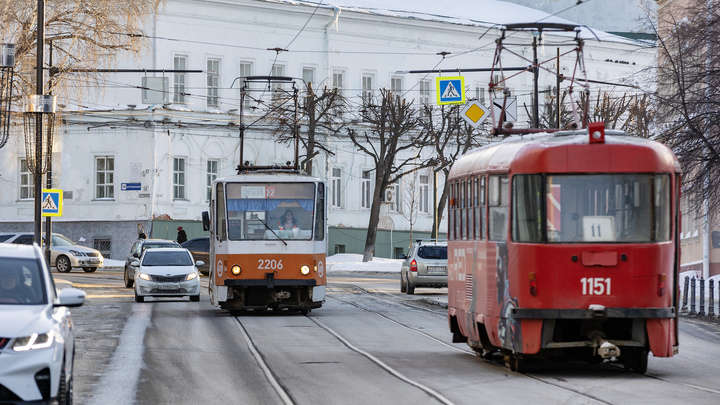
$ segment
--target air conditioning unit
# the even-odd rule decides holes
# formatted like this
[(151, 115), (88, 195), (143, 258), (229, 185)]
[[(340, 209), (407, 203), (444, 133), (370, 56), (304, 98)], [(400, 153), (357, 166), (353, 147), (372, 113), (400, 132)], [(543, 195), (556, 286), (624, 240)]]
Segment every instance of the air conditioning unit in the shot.
[(393, 203), (395, 200), (395, 190), (390, 188), (387, 188), (383, 194), (382, 199), (383, 202), (388, 203)]

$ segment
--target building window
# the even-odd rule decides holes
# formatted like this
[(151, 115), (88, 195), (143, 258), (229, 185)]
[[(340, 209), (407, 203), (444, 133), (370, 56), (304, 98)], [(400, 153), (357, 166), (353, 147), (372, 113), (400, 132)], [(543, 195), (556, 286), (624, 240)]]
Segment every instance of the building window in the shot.
[(210, 201), (211, 197), (212, 183), (217, 178), (218, 170), (218, 160), (207, 160), (206, 187), (206, 192), (207, 190), (206, 197), (207, 201)]
[(485, 89), (479, 84), (477, 84), (475, 88), (475, 96), (476, 100), (482, 104), (486, 103), (485, 102)]
[(368, 104), (372, 102), (373, 90), (373, 75), (362, 75), (362, 88), (361, 90), (363, 103)]
[(401, 200), (402, 194), (401, 184), (399, 182), (389, 187), (393, 191), (392, 200), (390, 203), (390, 210), (394, 212), (402, 212), (401, 206), (402, 198)]
[(114, 157), (103, 156), (105, 157), (96, 157), (96, 199), (114, 199)]
[(341, 200), (342, 191), (341, 187), (342, 185), (342, 181), (341, 170), (338, 168), (333, 168), (331, 175), (331, 204), (333, 207), (340, 208), (342, 207)]
[(401, 77), (392, 77), (391, 80), (391, 91), (397, 96), (399, 96), (402, 92), (403, 85), (402, 81), (403, 81)]
[(106, 237), (102, 238), (93, 238), (93, 248), (99, 251), (106, 259), (111, 257), (112, 247), (111, 237)]
[[(173, 102), (182, 104), (186, 102), (186, 80), (187, 74), (182, 72), (175, 72), (173, 75)], [(187, 69), (187, 56), (175, 56), (173, 65), (175, 70), (183, 70)]]
[(27, 159), (21, 159), (20, 164), (20, 199), (34, 199), (34, 177), (28, 166), (28, 162)]
[[(273, 76), (280, 77), (284, 77), (285, 75), (285, 66), (281, 65), (273, 64), (271, 70), (271, 75)], [(276, 92), (276, 96), (280, 96), (284, 88), (284, 84), (279, 82), (275, 82), (277, 83), (273, 83), (273, 88), (278, 91)]]
[(207, 62), (206, 77), (207, 75), (207, 107), (218, 107), (219, 103), (220, 71), (220, 59), (208, 59)]
[(430, 213), (429, 204), (430, 194), (430, 190), (429, 175), (420, 175), (419, 178), (420, 185), (419, 194), (419, 211), (423, 213)]
[[(239, 77), (243, 78), (247, 77), (252, 76), (252, 72), (253, 64), (250, 62), (240, 62), (239, 65), (239, 71), (238, 69)], [(249, 109), (251, 106), (251, 102), (252, 98), (248, 92), (246, 92), (244, 100), (243, 108)], [(246, 85), (244, 81), (240, 83), (240, 89), (241, 88)]]
[(342, 90), (344, 87), (344, 75), (342, 71), (334, 71), (333, 74), (333, 87), (334, 89), (338, 89), (338, 93), (342, 95)]
[(371, 174), (371, 170), (367, 170), (362, 172), (361, 185), (362, 185), (361, 192), (361, 207), (367, 209), (371, 208)]
[(173, 199), (185, 199), (185, 186), (186, 182), (185, 175), (185, 158), (173, 158)]
[(421, 105), (429, 105), (430, 103), (430, 81), (428, 80), (422, 80), (419, 84), (419, 100)]
[(314, 83), (315, 77), (315, 69), (310, 67), (303, 67), (302, 72), (302, 78), (305, 83), (306, 86), (309, 86)]

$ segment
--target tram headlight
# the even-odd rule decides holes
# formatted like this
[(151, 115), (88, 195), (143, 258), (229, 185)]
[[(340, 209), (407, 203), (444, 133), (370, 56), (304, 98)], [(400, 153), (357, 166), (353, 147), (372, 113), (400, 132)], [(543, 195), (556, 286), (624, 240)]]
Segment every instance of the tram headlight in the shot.
[(300, 268), (300, 270), (301, 274), (306, 275), (308, 275), (310, 272), (310, 267), (307, 265), (302, 265)]
[(234, 275), (238, 275), (240, 274), (242, 270), (240, 266), (238, 265), (233, 265), (231, 268), (231, 273)]

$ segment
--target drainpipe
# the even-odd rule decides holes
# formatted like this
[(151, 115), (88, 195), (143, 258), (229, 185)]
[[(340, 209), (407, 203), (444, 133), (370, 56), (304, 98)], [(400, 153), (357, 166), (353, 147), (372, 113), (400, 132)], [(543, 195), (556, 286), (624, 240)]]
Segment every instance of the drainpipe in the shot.
[(325, 78), (331, 85), (327, 87), (332, 87), (332, 77), (330, 74), (329, 46), (330, 40), (330, 36), (329, 29), (331, 25), (338, 22), (339, 16), (341, 11), (339, 7), (335, 5), (332, 5), (333, 9), (333, 15), (330, 21), (325, 25), (324, 30), (324, 34), (325, 60), (324, 62)]

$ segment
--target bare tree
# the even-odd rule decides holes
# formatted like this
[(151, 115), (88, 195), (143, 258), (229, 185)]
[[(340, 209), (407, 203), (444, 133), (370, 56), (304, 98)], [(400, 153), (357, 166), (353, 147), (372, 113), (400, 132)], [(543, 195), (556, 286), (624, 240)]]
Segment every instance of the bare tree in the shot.
[(684, 194), (691, 212), (701, 213), (706, 202), (710, 212), (717, 212), (720, 208), (720, 159), (720, 91), (720, 51), (720, 11), (717, 4), (703, 0), (688, 0), (682, 8), (680, 6), (659, 17), (658, 24), (655, 28), (658, 35), (657, 98), (657, 117), (658, 139), (672, 148), (679, 160), (683, 170)]
[[(298, 131), (300, 142), (305, 150), (304, 155), (307, 160), (305, 167), (306, 173), (312, 173), (312, 159), (319, 150), (331, 155), (335, 154), (327, 148), (326, 139), (330, 136), (336, 135), (343, 131), (346, 125), (342, 118), (342, 114), (346, 109), (346, 101), (337, 88), (331, 89), (324, 87), (322, 93), (318, 94), (314, 90), (311, 83), (308, 83), (306, 93), (299, 95), (297, 116), (293, 103), (288, 99), (276, 101), (267, 115), (274, 129), (274, 134), (280, 143), (289, 144), (294, 142), (294, 126), (299, 125)], [(293, 97), (289, 93), (287, 97)]]
[(404, 176), (417, 170), (434, 165), (434, 161), (421, 159), (420, 152), (429, 142), (429, 134), (423, 130), (416, 109), (412, 107), (412, 103), (393, 94), (390, 90), (382, 89), (379, 97), (369, 97), (363, 101), (363, 107), (360, 112), (360, 118), (368, 130), (358, 130), (354, 128), (348, 128), (348, 135), (355, 146), (363, 153), (367, 154), (374, 161), (375, 187), (373, 193), (363, 260), (364, 262), (371, 261), (373, 257), (381, 206), (381, 196), (389, 184), (395, 183)]
[(413, 238), (413, 230), (418, 218), (419, 204), (420, 197), (419, 195), (417, 170), (412, 175), (412, 180), (408, 184), (406, 188), (402, 188), (403, 192), (403, 204), (401, 214), (408, 222), (410, 230), (410, 243), (407, 248), (411, 246)]
[[(487, 143), (487, 139), (483, 140), (480, 132), (467, 123), (460, 115), (460, 110), (464, 107), (460, 105), (442, 105), (438, 107), (430, 105), (423, 106), (422, 125), (430, 137), (435, 154), (435, 161), (439, 169), (443, 172), (445, 179), (448, 177), (451, 165), (458, 158), (472, 148), (480, 146)], [(435, 236), (439, 235), (436, 225), (440, 223), (445, 209), (449, 187), (449, 183), (446, 181), (437, 202), (437, 207), (433, 207), (437, 212), (437, 221), (433, 224), (431, 234)]]
[[(142, 24), (157, 11), (163, 0), (138, 0), (129, 2), (120, 0), (46, 0), (45, 5), (45, 39), (48, 44), (52, 42), (54, 77), (52, 83), (46, 90), (60, 96), (67, 95), (69, 91), (82, 88), (75, 83), (71, 86), (62, 72), (76, 68), (95, 68), (111, 64), (119, 51), (139, 52), (144, 35)], [(16, 44), (16, 71), (15, 90), (16, 97), (35, 93), (35, 58), (37, 47), (37, 0), (0, 0), (0, 37), (3, 42)], [(73, 74), (74, 79), (87, 80), (91, 81), (98, 78), (98, 73), (89, 72), (82, 74)], [(48, 68), (48, 61), (46, 57), (44, 68)]]

